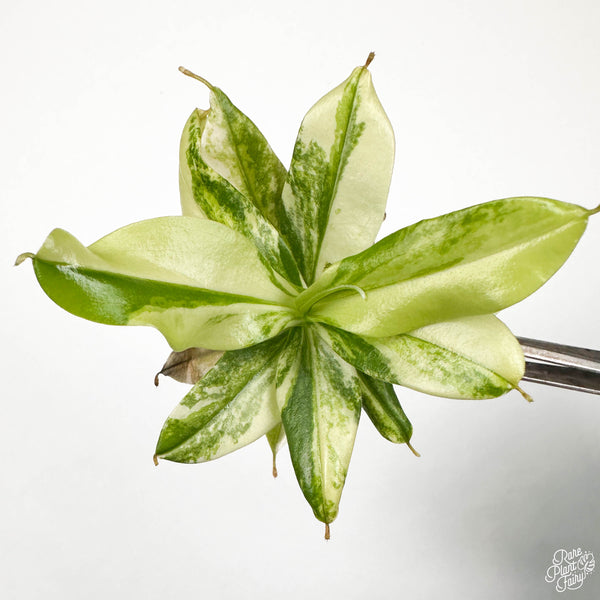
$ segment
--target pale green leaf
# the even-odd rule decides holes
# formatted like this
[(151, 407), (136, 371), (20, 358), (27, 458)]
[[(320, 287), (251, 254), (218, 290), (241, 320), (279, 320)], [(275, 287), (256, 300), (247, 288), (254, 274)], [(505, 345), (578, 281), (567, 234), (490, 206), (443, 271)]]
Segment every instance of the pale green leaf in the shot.
[(276, 401), (275, 380), (279, 352), (288, 334), (279, 337), (245, 349), (226, 352), (216, 365), (193, 387), (171, 414), (164, 425), (157, 444), (156, 453), (158, 457), (177, 462), (196, 463), (215, 459), (249, 444), (273, 429), (281, 420)]
[(297, 306), (301, 312), (309, 311), (309, 319), (327, 323), (358, 334), (374, 336), (388, 336), (407, 332), (432, 323), (450, 320), (463, 316), (494, 313), (523, 299), (540, 287), (567, 259), (585, 229), (590, 211), (578, 206), (548, 199), (523, 197), (491, 202), (420, 222), (392, 234), (361, 253), (344, 259), (326, 271), (316, 283), (298, 297)]
[(280, 220), (283, 232), (293, 251), (305, 280), (310, 285), (327, 265), (369, 247), (373, 242), (383, 220), (394, 160), (394, 138), (392, 128), (374, 91), (370, 73), (365, 66), (354, 70), (349, 78), (317, 102), (309, 111), (302, 122), (295, 146), (287, 181), (283, 191), (283, 209)]
[(342, 330), (321, 326), (318, 330), (339, 355), (358, 369), (376, 378), (437, 396), (468, 399), (479, 399), (497, 397), (517, 387), (524, 373), (525, 366), (522, 349), (516, 339), (505, 325), (493, 315), (482, 315), (434, 324), (397, 336), (376, 338), (356, 335)]
[(277, 388), (278, 404), (283, 405), (282, 418), (296, 476), (303, 492), (318, 519), (328, 524), (336, 517), (351, 455), (359, 419), (361, 404), (361, 392), (356, 370), (338, 357), (308, 326), (303, 330), (301, 344), (297, 335), (289, 340), (295, 352), (287, 352), (287, 364), (280, 363)]
[(160, 330), (175, 351), (195, 347), (225, 350), (249, 346), (274, 336), (293, 323), (296, 317), (292, 306), (293, 298), (283, 291), (286, 282), (273, 283), (274, 274), (263, 265), (252, 243), (241, 235), (216, 222), (188, 217), (165, 217), (136, 223), (118, 230), (86, 248), (72, 236), (63, 230), (53, 230), (33, 260), (35, 271), (42, 288), (57, 304), (72, 313), (90, 320), (115, 325), (151, 325)]

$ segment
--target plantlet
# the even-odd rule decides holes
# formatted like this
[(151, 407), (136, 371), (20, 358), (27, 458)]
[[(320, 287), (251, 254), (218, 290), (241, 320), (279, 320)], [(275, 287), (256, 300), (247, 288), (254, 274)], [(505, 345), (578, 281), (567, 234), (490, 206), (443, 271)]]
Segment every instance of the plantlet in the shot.
[(149, 219), (117, 230), (86, 248), (66, 231), (54, 229), (36, 254), (22, 254), (16, 263), (31, 257), (38, 281), (49, 297), (71, 314), (111, 325), (148, 325), (159, 329), (175, 352), (160, 372), (195, 384), (166, 421), (158, 440), (155, 457), (190, 464), (217, 458), (266, 435), (274, 454), (286, 438), (298, 482), (316, 517), (328, 526), (336, 517), (362, 408), (382, 435), (393, 442), (410, 444), (412, 427), (395, 394), (393, 383), (448, 398), (482, 399), (500, 396), (518, 388), (525, 369), (521, 345), (494, 314), (533, 293), (561, 266), (576, 245), (593, 210), (545, 198), (523, 197), (494, 201), (416, 223), (373, 243), (383, 220), (394, 158), (394, 133), (373, 89), (368, 66), (373, 56), (310, 109), (300, 127), (288, 173), (256, 127), (219, 88), (184, 70), (210, 87), (210, 110), (195, 110), (186, 123), (181, 140), (179, 175), (183, 216)]

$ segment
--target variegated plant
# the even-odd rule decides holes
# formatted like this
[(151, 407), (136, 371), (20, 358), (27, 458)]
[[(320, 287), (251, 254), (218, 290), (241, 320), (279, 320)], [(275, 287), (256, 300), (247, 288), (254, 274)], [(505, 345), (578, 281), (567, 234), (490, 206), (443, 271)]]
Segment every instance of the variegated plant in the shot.
[(575, 247), (593, 210), (544, 198), (522, 197), (491, 202), (418, 223), (373, 243), (383, 219), (394, 158), (393, 131), (373, 88), (368, 67), (371, 58), (313, 106), (302, 122), (288, 173), (254, 124), (217, 88), (195, 75), (210, 88), (210, 109), (193, 111), (183, 131), (180, 154), (180, 185), (183, 216), (159, 218), (128, 225), (86, 248), (64, 230), (54, 230), (37, 253), (20, 255), (18, 262), (30, 256), (41, 288), (60, 306), (78, 316), (112, 325), (150, 325), (161, 331), (175, 352), (161, 372), (195, 384), (167, 420), (159, 437), (155, 457), (189, 464), (214, 459), (239, 448), (266, 434), (274, 454), (286, 437), (297, 479), (317, 518), (327, 525), (336, 517), (362, 407), (384, 437), (394, 442), (408, 444), (413, 430), (398, 401), (392, 383), (445, 397), (475, 399), (496, 397), (517, 388), (524, 371), (523, 353), (512, 333), (492, 314), (529, 296), (557, 270)]

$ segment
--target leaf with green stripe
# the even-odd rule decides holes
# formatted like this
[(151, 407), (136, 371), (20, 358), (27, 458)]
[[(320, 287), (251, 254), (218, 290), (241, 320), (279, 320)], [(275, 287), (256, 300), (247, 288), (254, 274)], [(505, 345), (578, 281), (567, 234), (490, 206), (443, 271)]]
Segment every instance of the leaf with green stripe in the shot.
[[(226, 115), (233, 111), (231, 104), (223, 93), (215, 88), (211, 93), (211, 109), (207, 111), (196, 110), (189, 119), (183, 132), (180, 153), (180, 180), (183, 213), (192, 216), (204, 217), (221, 223), (241, 233), (254, 242), (260, 254), (269, 266), (297, 286), (301, 285), (300, 273), (291, 252), (275, 227), (263, 212), (259, 201), (273, 203), (273, 193), (281, 194), (277, 168), (272, 178), (266, 178), (274, 161), (280, 164), (274, 155), (271, 161), (265, 156), (271, 148), (261, 149), (260, 144), (251, 142), (256, 136), (249, 135), (244, 128), (245, 121), (228, 121)], [(240, 146), (234, 145), (238, 136), (246, 141)], [(225, 113), (221, 110), (224, 103), (231, 109)], [(232, 139), (233, 131), (238, 135)], [(259, 166), (262, 170), (257, 174)]]
[(327, 265), (369, 247), (374, 241), (383, 220), (394, 160), (394, 138), (391, 126), (372, 85), (371, 76), (366, 66), (355, 69), (347, 80), (319, 100), (309, 111), (302, 122), (295, 146), (287, 181), (283, 190), (283, 202), (280, 221), (283, 232), (295, 255), (305, 281), (310, 285)]
[(194, 200), (190, 193), (191, 189), (191, 179), (188, 167), (187, 154), (190, 146), (195, 146), (200, 152), (203, 159), (212, 170), (226, 180), (251, 201), (274, 226), (278, 228), (278, 215), (282, 189), (287, 175), (285, 169), (262, 134), (253, 122), (233, 104), (224, 92), (207, 81), (185, 69), (181, 68), (182, 72), (200, 81), (210, 89), (210, 110), (195, 110), (185, 126), (180, 145), (180, 164), (182, 204), (185, 214), (188, 209), (192, 214), (195, 209)]
[(156, 456), (171, 461), (186, 463), (196, 463), (215, 459), (249, 444), (273, 429), (281, 421), (276, 399), (275, 380), (279, 353), (288, 333), (246, 349), (226, 352), (213, 368), (193, 387), (167, 419), (160, 434), (156, 449)]
[(338, 357), (310, 328), (306, 327), (302, 333), (302, 343), (297, 339), (291, 339), (292, 348), (287, 354), (287, 360), (281, 361), (277, 379), (278, 404), (283, 406), (282, 417), (291, 457), (298, 482), (316, 517), (327, 524), (335, 519), (350, 460), (361, 409), (361, 392), (356, 370)]
[(373, 424), (382, 436), (394, 443), (409, 443), (412, 436), (413, 428), (398, 400), (392, 384), (371, 377), (365, 373), (357, 372), (362, 394), (362, 405)]
[(569, 256), (586, 228), (588, 218), (593, 212), (579, 206), (543, 198), (521, 197), (490, 202), (420, 222), (391, 234), (363, 252), (345, 259), (330, 268), (308, 289), (297, 298), (299, 312), (308, 312), (308, 317), (361, 335), (388, 336), (407, 332), (435, 322), (446, 321), (464, 316), (494, 313), (523, 299), (536, 290), (552, 276)]
[(516, 388), (524, 373), (525, 365), (521, 346), (506, 326), (492, 314), (462, 318), (454, 321), (433, 324), (405, 334), (384, 338), (360, 336), (341, 330), (322, 326), (318, 330), (339, 355), (358, 369), (378, 379), (397, 384), (436, 396), (467, 399), (480, 399), (496, 397)]
[(275, 336), (296, 320), (292, 297), (272, 281), (273, 274), (263, 265), (252, 243), (240, 234), (218, 223), (189, 217), (165, 217), (136, 223), (115, 231), (87, 248), (64, 230), (54, 230), (36, 255), (31, 255), (38, 280), (45, 292), (60, 306), (71, 313), (96, 322), (117, 325), (150, 325), (162, 332), (173, 349), (179, 351), (191, 347), (225, 350), (245, 347)]

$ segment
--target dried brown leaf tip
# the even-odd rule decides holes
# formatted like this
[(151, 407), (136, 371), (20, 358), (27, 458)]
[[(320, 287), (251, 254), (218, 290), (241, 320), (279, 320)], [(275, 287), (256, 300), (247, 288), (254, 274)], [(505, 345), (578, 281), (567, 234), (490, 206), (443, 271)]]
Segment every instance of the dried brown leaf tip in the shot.
[(159, 375), (168, 376), (182, 383), (195, 384), (216, 364), (223, 354), (223, 352), (201, 348), (190, 348), (180, 352), (172, 352), (160, 371), (156, 374), (154, 382), (157, 387), (159, 383)]

